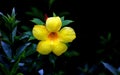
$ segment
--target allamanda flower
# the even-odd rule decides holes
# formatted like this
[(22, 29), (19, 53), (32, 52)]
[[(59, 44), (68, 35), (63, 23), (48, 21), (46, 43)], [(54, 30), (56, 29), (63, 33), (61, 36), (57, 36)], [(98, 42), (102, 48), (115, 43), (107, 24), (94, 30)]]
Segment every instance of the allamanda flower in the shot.
[(37, 48), (37, 51), (41, 54), (46, 55), (50, 53), (51, 52), (52, 52), (56, 55), (59, 56), (67, 50), (68, 48), (66, 44), (66, 43), (71, 42), (76, 38), (76, 35), (74, 30), (70, 27), (63, 27), (61, 30), (62, 23), (60, 18), (58, 17), (49, 17), (48, 19), (47, 17), (46, 24), (47, 25), (36, 25), (34, 26), (32, 31), (33, 35), (36, 39), (41, 40), (38, 44), (36, 50)]

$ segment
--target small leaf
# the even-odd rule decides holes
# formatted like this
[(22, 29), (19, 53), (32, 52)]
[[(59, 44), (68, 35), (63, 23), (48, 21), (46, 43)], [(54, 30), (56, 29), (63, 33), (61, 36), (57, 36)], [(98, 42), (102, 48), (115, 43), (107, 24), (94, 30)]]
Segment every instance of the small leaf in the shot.
[(95, 52), (99, 54), (100, 54), (104, 52), (106, 50), (102, 49), (100, 49)]
[(30, 31), (26, 31), (28, 32), (25, 32), (21, 35), (20, 40), (22, 40), (30, 37), (31, 35), (32, 37), (32, 32)]
[(61, 20), (64, 21), (64, 17), (65, 16), (61, 17)]
[(10, 60), (12, 57), (12, 53), (11, 46), (3, 41), (1, 41), (1, 45), (5, 53)]
[(68, 57), (79, 56), (79, 53), (75, 51), (68, 51), (63, 54)]
[(107, 40), (102, 36), (100, 36), (101, 41), (102, 40)]
[(114, 75), (118, 75), (118, 70), (112, 66), (107, 63), (103, 62), (101, 62), (104, 66), (106, 68)]
[(62, 26), (64, 26), (68, 25), (73, 22), (75, 21), (69, 20), (63, 20), (62, 22)]
[(16, 35), (17, 30), (17, 26), (13, 29), (12, 34), (12, 42), (14, 42), (14, 38)]
[(70, 12), (66, 11), (62, 12), (61, 13), (60, 11), (59, 16), (65, 16), (70, 15)]
[(50, 53), (49, 57), (50, 64), (51, 62), (54, 68), (55, 66), (55, 62), (57, 58), (55, 55), (51, 54)]
[(56, 17), (56, 15), (53, 11), (53, 17)]
[(1, 15), (3, 16), (3, 13), (1, 11), (0, 14)]
[(44, 22), (37, 18), (32, 18), (34, 19), (30, 21), (38, 25), (44, 25)]
[(28, 41), (35, 40), (36, 39), (32, 34), (29, 39), (28, 40)]
[(49, 9), (51, 7), (55, 0), (49, 0)]
[(16, 16), (15, 11), (15, 7), (14, 9), (13, 7), (11, 16), (14, 17)]
[(23, 25), (22, 24), (21, 28), (26, 31), (30, 31), (32, 29), (30, 27)]
[(31, 44), (29, 48), (27, 50), (25, 55), (27, 56), (31, 55), (36, 52), (36, 46), (38, 45), (34, 44)]
[(111, 33), (108, 33), (108, 41), (110, 41), (111, 37)]
[(31, 16), (39, 18), (43, 20), (44, 20), (44, 15), (42, 11), (35, 7), (33, 7), (32, 6), (31, 11), (26, 12), (26, 14)]

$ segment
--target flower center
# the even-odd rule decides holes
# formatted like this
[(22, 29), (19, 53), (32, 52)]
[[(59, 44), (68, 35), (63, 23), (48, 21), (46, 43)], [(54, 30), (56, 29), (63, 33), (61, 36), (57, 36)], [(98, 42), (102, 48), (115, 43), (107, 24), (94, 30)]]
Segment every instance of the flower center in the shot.
[(51, 32), (48, 36), (49, 39), (52, 40), (56, 40), (58, 38), (58, 34), (55, 32)]

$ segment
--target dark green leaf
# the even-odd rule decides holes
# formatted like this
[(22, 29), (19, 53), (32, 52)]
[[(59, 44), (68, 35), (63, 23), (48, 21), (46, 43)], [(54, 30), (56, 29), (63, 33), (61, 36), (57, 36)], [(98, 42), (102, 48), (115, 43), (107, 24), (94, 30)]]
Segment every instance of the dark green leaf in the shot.
[(69, 20), (63, 20), (62, 22), (62, 26), (64, 26), (68, 25), (73, 22), (75, 21)]
[(65, 16), (61, 17), (61, 20), (64, 21), (64, 17)]
[(21, 28), (26, 31), (30, 31), (32, 29), (30, 27), (23, 25), (22, 24)]
[(79, 53), (76, 51), (68, 51), (63, 54), (68, 57), (79, 56)]
[(35, 7), (33, 7), (32, 6), (31, 11), (25, 13), (28, 15), (39, 18), (43, 20), (44, 20), (44, 16), (43, 12)]
[(30, 21), (38, 25), (44, 25), (44, 22), (37, 18), (32, 18), (34, 19)]
[(36, 52), (36, 44), (31, 44), (29, 48), (27, 50), (25, 55), (27, 56), (31, 55)]
[(14, 38), (16, 35), (17, 30), (17, 26), (13, 29), (12, 34), (12, 42), (14, 42)]
[(20, 40), (22, 40), (26, 38), (30, 38), (31, 35), (32, 37), (32, 32), (30, 31), (26, 31), (28, 32), (24, 32), (22, 36), (21, 34)]
[(21, 59), (22, 55), (23, 54), (21, 54), (18, 59), (14, 64), (10, 72), (10, 75), (15, 75), (15, 74), (17, 71), (19, 67), (19, 65), (18, 65)]
[(49, 9), (51, 7), (55, 0), (49, 0)]
[(3, 41), (1, 41), (1, 45), (5, 53), (10, 60), (12, 57), (12, 53), (11, 46)]
[(5, 41), (10, 42), (8, 37), (6, 33), (4, 31), (0, 30), (1, 36), (1, 40)]
[(26, 43), (18, 48), (16, 54), (16, 58), (15, 56), (16, 60), (23, 52), (31, 43), (29, 42), (27, 43)]
[(61, 12), (60, 11), (59, 16), (65, 16), (70, 15), (70, 12), (64, 11), (65, 12)]
[(108, 33), (108, 41), (110, 41), (111, 37), (111, 33)]
[(50, 53), (49, 57), (50, 64), (51, 62), (54, 68), (55, 66), (55, 62), (57, 58), (55, 55), (51, 54)]
[(3, 65), (5, 64), (0, 63), (0, 70), (4, 72), (3, 73), (6, 75), (9, 75), (9, 70)]
[(35, 40), (36, 39), (32, 34), (29, 39), (28, 40), (28, 41)]
[(104, 66), (106, 68), (114, 75), (118, 75), (118, 70), (109, 64), (104, 62), (101, 62)]
[(104, 52), (106, 50), (102, 49), (100, 49), (95, 52), (99, 54), (100, 54)]
[(100, 36), (101, 41), (102, 40), (107, 40), (102, 36)]

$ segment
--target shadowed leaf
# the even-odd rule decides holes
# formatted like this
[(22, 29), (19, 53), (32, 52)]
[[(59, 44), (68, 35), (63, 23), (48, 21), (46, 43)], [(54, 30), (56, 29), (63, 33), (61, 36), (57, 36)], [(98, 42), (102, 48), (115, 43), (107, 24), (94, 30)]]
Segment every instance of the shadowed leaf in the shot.
[(38, 25), (44, 25), (44, 22), (37, 18), (32, 18), (34, 19), (30, 21)]
[(5, 53), (10, 60), (12, 57), (12, 55), (11, 46), (3, 41), (1, 41), (1, 45)]
[(104, 66), (106, 68), (114, 75), (118, 75), (118, 70), (109, 64), (104, 62), (101, 62)]

